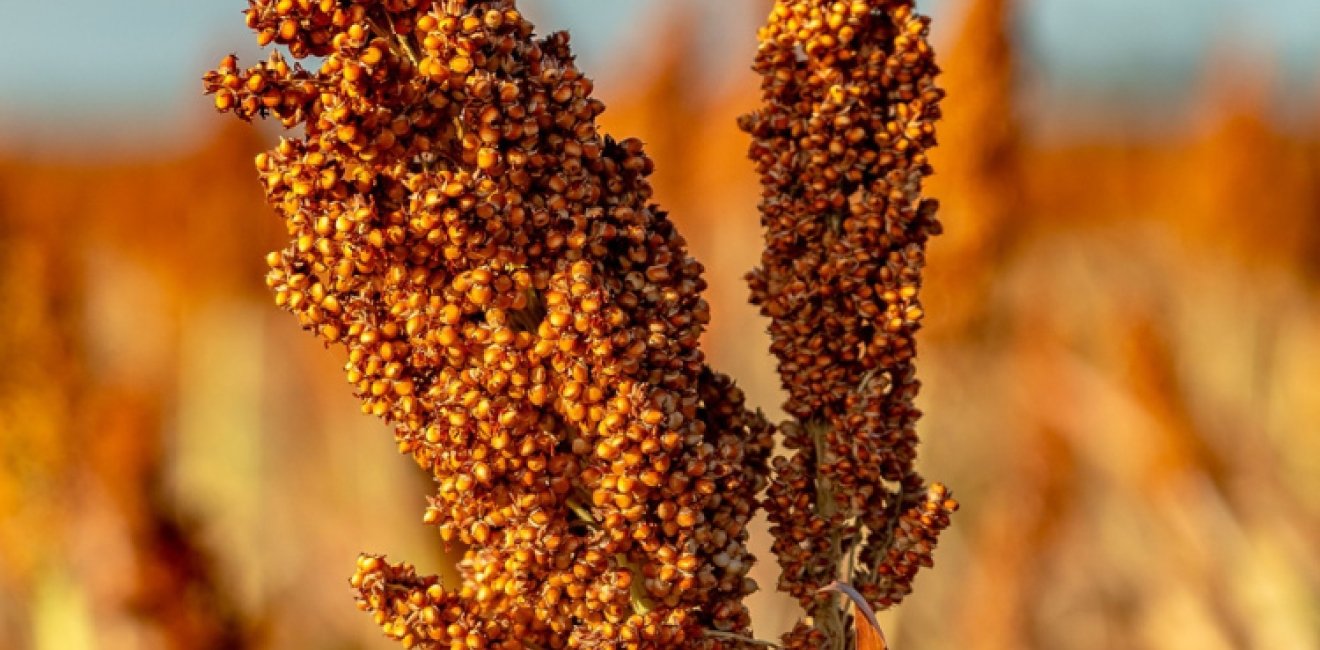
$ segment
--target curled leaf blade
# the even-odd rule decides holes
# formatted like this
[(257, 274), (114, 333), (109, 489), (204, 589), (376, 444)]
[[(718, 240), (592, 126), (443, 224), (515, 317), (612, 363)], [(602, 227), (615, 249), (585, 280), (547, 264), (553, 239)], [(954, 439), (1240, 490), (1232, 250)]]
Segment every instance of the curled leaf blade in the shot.
[(856, 638), (856, 650), (888, 650), (887, 642), (877, 620), (874, 612), (863, 596), (852, 585), (839, 581), (835, 581), (820, 591), (834, 591), (842, 594), (852, 601), (854, 608), (853, 624)]

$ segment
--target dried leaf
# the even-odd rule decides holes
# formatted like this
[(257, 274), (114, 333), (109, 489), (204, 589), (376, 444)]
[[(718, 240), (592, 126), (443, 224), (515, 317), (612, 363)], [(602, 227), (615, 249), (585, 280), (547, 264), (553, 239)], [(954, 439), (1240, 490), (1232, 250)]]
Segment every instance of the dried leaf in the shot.
[(855, 610), (854, 622), (856, 631), (857, 650), (888, 650), (884, 636), (880, 629), (869, 621), (865, 616), (861, 615), (860, 610)]
[(862, 595), (852, 586), (846, 583), (835, 581), (821, 591), (836, 591), (848, 597), (854, 603), (854, 613), (853, 622), (856, 638), (856, 650), (888, 650), (887, 642), (879, 626), (873, 610)]

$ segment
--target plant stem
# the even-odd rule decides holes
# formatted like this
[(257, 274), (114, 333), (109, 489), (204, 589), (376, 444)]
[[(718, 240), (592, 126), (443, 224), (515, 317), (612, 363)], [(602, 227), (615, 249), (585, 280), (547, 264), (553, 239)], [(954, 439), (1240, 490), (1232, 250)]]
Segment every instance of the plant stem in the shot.
[[(816, 514), (823, 519), (830, 519), (836, 514), (837, 506), (835, 499), (833, 480), (821, 475), (819, 469), (827, 449), (826, 438), (828, 424), (817, 421), (803, 423), (813, 441), (815, 450), (816, 483)], [(825, 601), (818, 604), (811, 613), (816, 627), (827, 637), (826, 646), (832, 650), (846, 650), (847, 638), (841, 610), (836, 601), (836, 596), (831, 593)], [(840, 531), (834, 526), (830, 533), (830, 549), (827, 562), (834, 572), (830, 579), (836, 579), (842, 559)]]

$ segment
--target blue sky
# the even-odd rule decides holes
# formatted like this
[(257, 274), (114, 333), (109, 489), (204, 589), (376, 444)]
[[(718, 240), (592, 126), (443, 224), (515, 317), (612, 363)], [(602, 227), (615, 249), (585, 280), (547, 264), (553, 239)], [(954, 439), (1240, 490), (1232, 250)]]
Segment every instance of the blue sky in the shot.
[[(247, 4), (241, 0), (0, 0), (7, 27), (0, 49), (0, 125), (52, 117), (96, 122), (126, 118), (156, 121), (197, 109), (198, 71), (236, 45), (251, 43), (238, 14)], [(1281, 68), (1281, 82), (1307, 84), (1306, 97), (1320, 84), (1320, 0), (1025, 0), (1024, 26), (1034, 72), (1059, 91), (1141, 92), (1179, 96), (1204, 77), (1202, 58), (1212, 44), (1232, 57), (1270, 59)], [(585, 68), (598, 76), (653, 25), (660, 6), (681, 2), (696, 8), (707, 24), (699, 42), (707, 56), (737, 56), (751, 37), (747, 22), (765, 9), (765, 0), (523, 0), (522, 5), (543, 29), (571, 28)], [(928, 0), (922, 4), (937, 16), (961, 0)]]

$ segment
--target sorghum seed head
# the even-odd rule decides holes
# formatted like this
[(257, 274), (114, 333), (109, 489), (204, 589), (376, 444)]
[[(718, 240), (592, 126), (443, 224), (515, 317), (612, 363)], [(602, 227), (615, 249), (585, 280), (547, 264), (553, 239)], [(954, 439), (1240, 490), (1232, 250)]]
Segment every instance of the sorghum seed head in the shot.
[(697, 342), (707, 315), (700, 269), (667, 216), (649, 201), (652, 164), (638, 139), (613, 140), (595, 126), (604, 105), (591, 97), (592, 84), (576, 69), (565, 33), (538, 38), (511, 0), (250, 1), (246, 16), (260, 44), (279, 43), (297, 60), (319, 57), (316, 71), (276, 54), (244, 71), (231, 56), (203, 79), (218, 108), (245, 120), (271, 118), (299, 131), (256, 160), (268, 201), (289, 228), (289, 245), (268, 258), (268, 282), (280, 306), (294, 313), (306, 328), (347, 351), (346, 373), (365, 408), (395, 426), (398, 447), (436, 478), (437, 488), (424, 517), (446, 540), (469, 545), (461, 564), (462, 584), (448, 590), (405, 565), (366, 555), (349, 583), (385, 633), (406, 646), (433, 648), (662, 648), (701, 643), (700, 628), (747, 631), (749, 620), (741, 599), (753, 588), (734, 567), (750, 564), (744, 525), (754, 510), (771, 441), (766, 423), (748, 410), (728, 379), (708, 369)]

